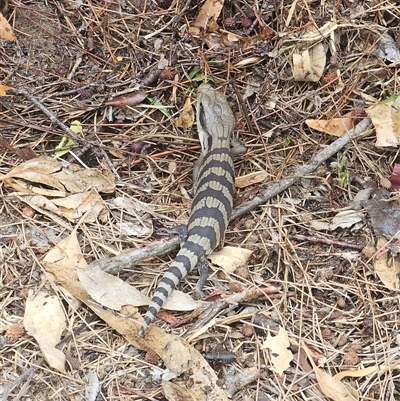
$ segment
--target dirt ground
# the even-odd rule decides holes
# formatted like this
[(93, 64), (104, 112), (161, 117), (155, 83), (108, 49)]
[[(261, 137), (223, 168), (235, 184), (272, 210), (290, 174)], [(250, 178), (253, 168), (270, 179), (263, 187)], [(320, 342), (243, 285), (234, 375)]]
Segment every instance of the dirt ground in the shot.
[[(159, 0), (62, 0), (2, 1), (0, 6), (15, 35), (16, 41), (0, 40), (0, 83), (15, 89), (0, 98), (0, 400), (309, 400), (400, 400), (400, 342), (398, 233), (400, 229), (398, 191), (392, 173), (399, 158), (397, 142), (388, 147), (377, 144), (378, 127), (368, 119), (368, 109), (399, 94), (399, 54), (389, 55), (382, 38), (390, 37), (396, 48), (400, 47), (400, 5), (389, 1), (283, 1), (223, 0), (214, 2)], [(207, 302), (191, 313), (190, 307), (162, 312), (145, 339), (137, 340), (134, 334), (146, 306), (123, 301), (121, 280), (150, 296), (176, 253), (178, 240), (164, 230), (187, 222), (192, 197), (192, 171), (200, 149), (190, 103), (195, 109), (196, 89), (205, 80), (225, 94), (237, 118), (235, 136), (248, 150), (235, 160), (236, 179), (235, 212), (224, 241), (230, 257), (225, 264), (210, 263), (210, 276), (205, 288)], [(151, 249), (149, 254), (123, 262), (118, 259), (98, 298), (82, 287), (77, 267), (103, 260), (102, 270), (109, 270), (111, 259), (127, 251)], [(50, 168), (61, 169), (60, 159), (70, 163), (77, 169), (92, 172), (90, 180), (101, 182), (95, 191), (77, 190), (75, 203), (58, 203), (81, 178), (55, 182)], [(339, 138), (311, 127), (309, 121), (339, 119), (348, 118), (352, 136)], [(192, 271), (178, 287), (183, 293), (193, 295), (198, 275)], [(111, 310), (100, 299), (111, 292), (123, 307)], [(36, 335), (40, 332), (57, 350), (46, 354)], [(392, 128), (400, 134), (399, 104), (394, 102)], [(47, 177), (39, 180), (36, 166), (31, 173), (32, 160), (40, 160)], [(301, 55), (302, 79), (296, 77), (295, 55)], [(60, 270), (58, 262), (67, 255), (69, 270)], [(201, 19), (201, 13), (211, 14), (220, 3), (217, 17)], [(35, 296), (44, 296), (41, 303), (34, 304)], [(74, 125), (74, 141), (67, 140)], [(47, 323), (41, 329), (37, 317)], [(51, 335), (59, 331), (58, 341)]]

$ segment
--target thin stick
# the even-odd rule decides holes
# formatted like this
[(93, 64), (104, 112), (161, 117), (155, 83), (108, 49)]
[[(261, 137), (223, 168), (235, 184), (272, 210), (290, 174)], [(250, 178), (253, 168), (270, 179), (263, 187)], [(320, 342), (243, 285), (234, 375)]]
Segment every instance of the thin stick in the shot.
[(187, 0), (185, 5), (180, 12), (176, 15), (165, 25), (161, 28), (155, 31), (150, 34), (144, 36), (144, 39), (147, 40), (163, 32), (166, 28), (179, 20), (186, 11), (188, 8), (191, 2), (191, 0)]
[(30, 93), (26, 89), (21, 88), (17, 89), (10, 90), (10, 92), (16, 95), (21, 95), (30, 101), (39, 109), (50, 119), (51, 123), (58, 125), (65, 133), (75, 141), (79, 143), (86, 143), (86, 140), (75, 135), (73, 131), (63, 123), (47, 108), (37, 99)]
[[(65, 133), (67, 135), (75, 141), (84, 145), (81, 151), (81, 155), (89, 148), (93, 147), (99, 151), (104, 158), (110, 169), (119, 180), (120, 178), (118, 173), (104, 149), (100, 145), (97, 141), (93, 143), (84, 138), (81, 138), (75, 134), (72, 130), (59, 120), (56, 116), (28, 91), (22, 88), (10, 90), (10, 92), (16, 95), (21, 95), (30, 101), (39, 109), (50, 119), (51, 123), (55, 124), (61, 128)], [(88, 168), (78, 156), (71, 151), (69, 152), (83, 167)]]

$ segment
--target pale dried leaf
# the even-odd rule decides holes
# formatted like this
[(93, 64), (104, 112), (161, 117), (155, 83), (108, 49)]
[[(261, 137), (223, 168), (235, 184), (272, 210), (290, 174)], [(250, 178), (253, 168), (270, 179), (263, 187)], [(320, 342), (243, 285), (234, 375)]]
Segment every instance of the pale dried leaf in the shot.
[(100, 195), (94, 191), (90, 191), (88, 192), (74, 194), (62, 199), (54, 199), (53, 201), (55, 205), (59, 207), (61, 215), (72, 222), (77, 221), (85, 214), (83, 221), (86, 223), (95, 222), (104, 208), (104, 204)]
[(238, 188), (244, 188), (251, 185), (258, 183), (263, 182), (268, 179), (269, 175), (270, 174), (266, 171), (259, 171), (251, 173), (250, 173), (246, 175), (238, 177), (235, 180), (235, 186)]
[(238, 267), (246, 265), (246, 264), (252, 253), (252, 251), (244, 248), (226, 246), (219, 251), (215, 252), (208, 256), (208, 259), (214, 264), (221, 267), (225, 271), (230, 273), (235, 271), (234, 270)]
[[(3, 84), (0, 84), (0, 96), (7, 96), (7, 91), (13, 89), (13, 88)], [(1, 21), (0, 23), (1, 25)]]
[(180, 116), (176, 118), (176, 123), (177, 127), (185, 129), (191, 128), (194, 122), (194, 112), (191, 101), (190, 97), (189, 96), (186, 100), (182, 110)]
[[(201, 29), (206, 31), (209, 24), (210, 20), (213, 20), (215, 24), (220, 14), (224, 4), (224, 0), (206, 0), (201, 8), (197, 17), (195, 21), (193, 21), (190, 27), (190, 32), (194, 35), (199, 35)], [(215, 26), (213, 29), (215, 30)]]
[(216, 32), (208, 32), (202, 35), (202, 39), (207, 46), (214, 51), (223, 51), (229, 49), (237, 49), (241, 48), (242, 43), (239, 39), (238, 35), (229, 35), (225, 33)]
[(95, 371), (89, 371), (87, 375), (88, 382), (86, 386), (85, 387), (85, 401), (95, 401), (98, 394), (100, 390), (100, 384), (99, 379)]
[(163, 309), (174, 311), (191, 311), (196, 309), (202, 306), (206, 303), (200, 300), (195, 300), (188, 294), (178, 290), (174, 290), (167, 299), (163, 305)]
[(302, 347), (306, 353), (315, 373), (319, 385), (323, 393), (328, 397), (335, 401), (357, 401), (359, 398), (358, 392), (354, 389), (349, 386), (347, 386), (343, 383), (330, 375), (318, 367), (315, 364), (310, 351), (303, 341), (301, 341)]
[(181, 382), (174, 383), (170, 380), (175, 377), (171, 376), (166, 378), (166, 375), (164, 373), (162, 383), (163, 394), (168, 401), (174, 401), (193, 400), (197, 399), (193, 397), (193, 392), (189, 389)]
[(340, 137), (344, 135), (354, 127), (353, 119), (345, 116), (340, 118), (334, 118), (327, 120), (317, 120), (309, 119), (305, 121), (308, 126), (309, 127), (316, 130), (333, 136)]
[[(88, 170), (64, 161), (60, 161), (47, 157), (41, 157), (29, 160), (21, 164), (13, 169), (1, 178), (6, 184), (18, 191), (32, 194), (34, 193), (47, 196), (62, 197), (66, 196), (68, 192), (75, 193), (87, 191), (92, 188), (100, 192), (111, 193), (115, 190), (115, 181), (114, 177), (111, 173), (103, 172), (96, 170)], [(44, 185), (50, 189), (43, 187)]]
[[(104, 272), (96, 268), (86, 267), (81, 269), (77, 269), (77, 273), (80, 281), (83, 287), (91, 297), (94, 300), (103, 306), (114, 310), (121, 311), (122, 307), (126, 305), (131, 305), (136, 307), (149, 305), (150, 298), (134, 287), (128, 284), (119, 278)], [(163, 305), (163, 309), (177, 311), (191, 311), (203, 305), (203, 302), (194, 300), (189, 295), (177, 290), (174, 290)]]
[(307, 49), (300, 53), (293, 53), (293, 74), (295, 81), (318, 82), (322, 76), (325, 67), (326, 61), (326, 56), (324, 47), (322, 43), (318, 43), (308, 49)]
[(15, 34), (14, 36), (13, 30), (11, 26), (5, 17), (0, 12), (0, 39), (11, 41), (15, 41), (16, 39)]
[(370, 118), (375, 128), (377, 138), (376, 143), (376, 147), (398, 146), (400, 142), (400, 109), (399, 104), (400, 100), (400, 96), (394, 100), (382, 102), (367, 109), (366, 112)]
[(24, 318), (24, 326), (27, 333), (34, 337), (41, 349), (43, 356), (50, 366), (56, 369), (62, 373), (65, 373), (65, 355), (59, 350), (54, 347), (60, 342), (61, 336), (66, 327), (64, 311), (58, 298), (45, 292), (41, 291), (35, 294), (30, 290), (26, 304)]
[(384, 237), (380, 237), (377, 242), (378, 254), (379, 256), (375, 258), (374, 263), (374, 270), (382, 282), (388, 289), (393, 290), (397, 290), (400, 288), (399, 283), (399, 279), (398, 275), (400, 272), (400, 262), (396, 257), (392, 257), (389, 252), (380, 252), (381, 248), (385, 248), (387, 241)]
[(332, 220), (331, 224), (329, 229), (332, 231), (338, 228), (349, 228), (362, 221), (364, 216), (363, 212), (359, 211), (351, 210), (346, 210), (338, 213), (335, 216)]
[[(350, 210), (346, 210), (336, 214), (331, 221), (317, 220), (310, 220), (309, 225), (314, 229), (320, 231), (325, 230), (332, 231), (338, 228), (350, 228), (363, 221), (364, 215), (361, 211)], [(358, 228), (358, 226), (355, 227)]]
[(144, 226), (143, 224), (126, 221), (126, 222), (117, 223), (117, 228), (118, 226), (121, 231), (121, 232), (124, 236), (133, 237), (147, 237), (153, 232), (152, 228)]
[(104, 204), (102, 199), (98, 193), (94, 191), (89, 191), (91, 192), (80, 193), (61, 198), (49, 199), (43, 196), (39, 195), (24, 198), (25, 202), (32, 206), (36, 210), (40, 212), (47, 211), (56, 215), (64, 217), (72, 222), (78, 221), (85, 213), (84, 222), (88, 223), (97, 221), (98, 216), (104, 210)]
[(115, 310), (120, 311), (124, 305), (141, 306), (149, 304), (150, 299), (144, 294), (128, 284), (119, 278), (104, 272), (96, 268), (88, 267), (77, 269), (78, 277), (83, 287), (94, 300), (103, 306)]
[(177, 340), (171, 340), (164, 348), (162, 354), (162, 358), (165, 364), (169, 370), (177, 375), (179, 375), (188, 369), (186, 368), (190, 362), (192, 356), (188, 349), (181, 341)]
[(338, 380), (342, 380), (345, 377), (362, 377), (367, 376), (371, 374), (376, 373), (379, 371), (379, 367), (375, 365), (367, 368), (364, 368), (352, 370), (348, 370), (342, 371), (334, 375), (333, 377)]
[(269, 349), (269, 356), (272, 366), (271, 370), (282, 376), (283, 372), (290, 367), (290, 363), (293, 359), (293, 355), (289, 348), (290, 346), (290, 342), (287, 334), (284, 328), (280, 326), (277, 336), (272, 336), (269, 332), (267, 338), (264, 342), (261, 347), (261, 349)]
[[(262, 57), (252, 56), (253, 57), (248, 57), (242, 60), (235, 64), (235, 67), (240, 68), (240, 67), (244, 67), (252, 65), (255, 65), (262, 61), (263, 59)], [(246, 95), (248, 96), (244, 96), (244, 98), (251, 96), (252, 95)]]
[(382, 59), (390, 61), (396, 65), (400, 63), (400, 50), (397, 48), (395, 40), (388, 34), (386, 33), (381, 36), (379, 41), (375, 50), (376, 55)]
[(87, 263), (83, 257), (78, 240), (76, 236), (76, 232), (72, 232), (68, 237), (63, 240), (47, 253), (42, 262), (47, 269), (45, 269), (57, 275), (57, 271), (61, 271), (63, 275), (68, 271), (68, 276), (72, 279), (77, 280), (76, 267), (86, 267)]
[(307, 42), (312, 43), (317, 41), (321, 41), (321, 39), (329, 37), (336, 30), (338, 26), (337, 21), (333, 19), (327, 22), (321, 27), (318, 28), (318, 29), (314, 26), (308, 27), (307, 32), (299, 38), (294, 39), (298, 42)]

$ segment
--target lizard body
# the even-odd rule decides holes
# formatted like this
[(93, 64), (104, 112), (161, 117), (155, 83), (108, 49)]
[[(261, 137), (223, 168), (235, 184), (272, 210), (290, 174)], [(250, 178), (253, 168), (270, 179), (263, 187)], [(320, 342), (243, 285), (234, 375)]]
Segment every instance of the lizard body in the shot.
[(207, 262), (206, 257), (223, 242), (225, 233), (232, 211), (234, 191), (234, 169), (230, 146), (230, 140), (235, 124), (235, 118), (225, 96), (215, 90), (208, 84), (202, 84), (198, 89), (197, 112), (197, 125), (202, 151), (194, 169), (193, 179), (194, 183), (194, 197), (187, 227), (187, 236), (174, 260), (161, 280), (154, 294), (138, 334), (141, 337), (177, 284), (197, 265), (199, 265), (200, 278), (197, 287), (199, 293), (207, 278)]

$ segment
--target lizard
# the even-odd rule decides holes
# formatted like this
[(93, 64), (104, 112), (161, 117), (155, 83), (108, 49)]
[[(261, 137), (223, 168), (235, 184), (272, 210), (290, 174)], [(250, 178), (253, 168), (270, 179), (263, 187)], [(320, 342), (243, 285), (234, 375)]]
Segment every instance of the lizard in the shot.
[(232, 111), (225, 96), (217, 91), (209, 84), (204, 83), (198, 87), (197, 110), (197, 128), (202, 150), (199, 158), (194, 168), (193, 179), (194, 196), (185, 235), (181, 235), (182, 241), (180, 250), (159, 283), (152, 298), (141, 327), (138, 333), (138, 337), (142, 336), (170, 294), (180, 281), (193, 269), (198, 266), (200, 278), (197, 284), (197, 293), (202, 294), (202, 288), (206, 281), (208, 276), (207, 256), (223, 243), (228, 223), (232, 212), (234, 191), (234, 167), (230, 147), (230, 142), (236, 121)]

